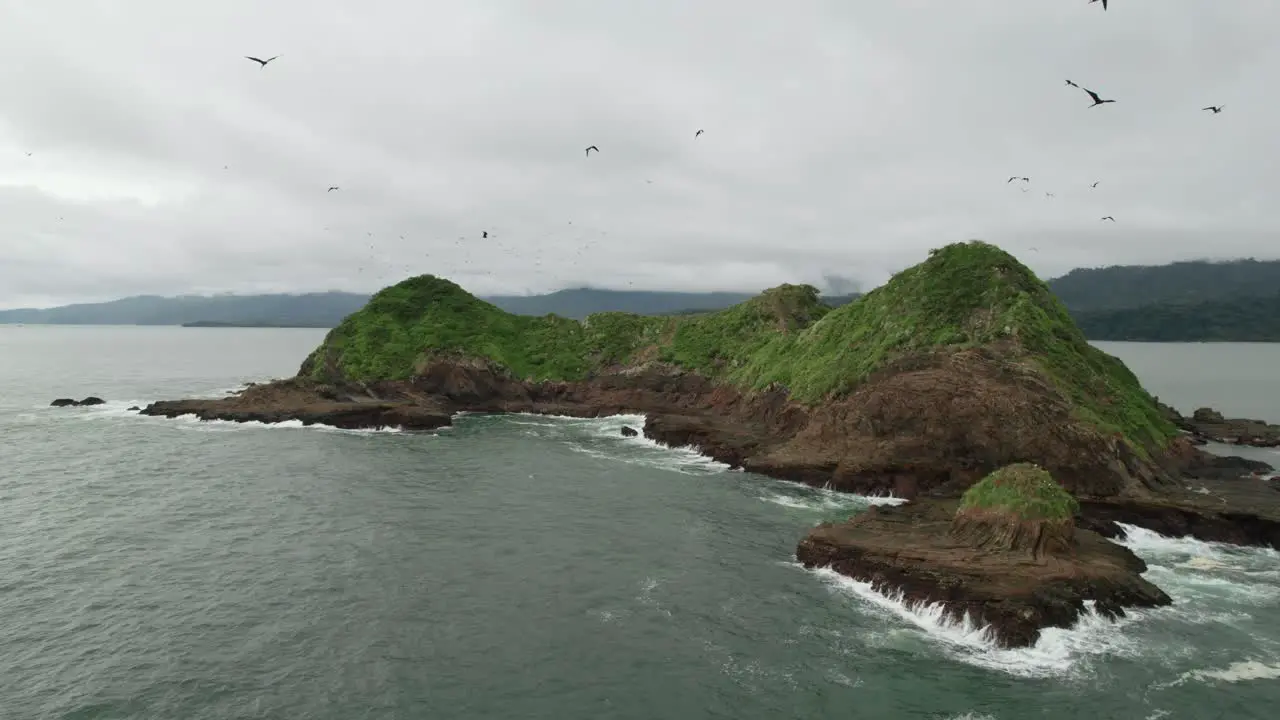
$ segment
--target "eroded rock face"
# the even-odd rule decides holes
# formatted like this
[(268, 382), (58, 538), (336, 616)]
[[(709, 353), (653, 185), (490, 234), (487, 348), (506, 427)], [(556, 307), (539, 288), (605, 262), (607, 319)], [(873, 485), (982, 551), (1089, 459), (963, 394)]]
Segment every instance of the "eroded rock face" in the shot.
[(811, 531), (798, 546), (797, 559), (808, 568), (827, 567), (847, 576), (870, 583), (875, 590), (911, 604), (941, 603), (949, 617), (956, 619), (966, 615), (977, 624), (988, 626), (997, 642), (1006, 647), (1033, 646), (1044, 627), (1071, 627), (1085, 611), (1085, 601), (1093, 601), (1098, 612), (1111, 617), (1123, 616), (1125, 608), (1170, 605), (1170, 596), (1140, 576), (1146, 565), (1128, 549), (1109, 542), (1093, 532), (1072, 528), (1069, 535), (1060, 534), (1065, 528), (1053, 527), (1048, 544), (1033, 536), (1003, 539), (992, 546), (990, 532), (976, 538), (952, 529), (958, 502), (946, 500), (922, 500), (897, 507), (874, 507), (841, 525), (824, 524)]
[(231, 398), (158, 402), (143, 408), (142, 414), (171, 416), (193, 414), (204, 419), (276, 421), (295, 419), (347, 428), (397, 426), (424, 431), (445, 426), (456, 411), (545, 413), (589, 417), (626, 413), (645, 413), (644, 437), (672, 446), (689, 446), (732, 466), (774, 477), (850, 492), (908, 498), (956, 498), (981, 477), (1006, 464), (1030, 459), (1043, 467), (1086, 504), (1082, 512), (1099, 532), (1116, 533), (1115, 521), (1128, 522), (1162, 532), (1182, 526), (1203, 539), (1279, 546), (1280, 506), (1267, 486), (1269, 503), (1250, 497), (1238, 504), (1228, 489), (1210, 488), (1211, 495), (1195, 494), (1181, 478), (1188, 469), (1217, 463), (1184, 440), (1146, 458), (1078, 420), (1068, 399), (1036, 372), (983, 349), (907, 357), (873, 376), (849, 396), (811, 407), (792, 401), (781, 386), (750, 394), (656, 362), (599, 375), (582, 382), (527, 383), (513, 378), (485, 362), (436, 361), (411, 382), (333, 385), (298, 378), (251, 386)]

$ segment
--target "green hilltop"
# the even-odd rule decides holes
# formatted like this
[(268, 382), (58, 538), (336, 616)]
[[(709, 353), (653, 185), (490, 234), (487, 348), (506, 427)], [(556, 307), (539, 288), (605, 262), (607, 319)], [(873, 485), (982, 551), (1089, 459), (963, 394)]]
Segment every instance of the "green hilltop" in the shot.
[(932, 350), (1000, 344), (1009, 358), (1035, 365), (1072, 399), (1082, 419), (1105, 431), (1122, 433), (1136, 448), (1163, 444), (1176, 433), (1123, 362), (1091, 346), (1046, 284), (1012, 256), (987, 242), (973, 241), (935, 249), (926, 261), (898, 273), (886, 285), (834, 310), (821, 302), (816, 287), (784, 284), (728, 309), (691, 315), (643, 316), (624, 313), (597, 313), (578, 322), (553, 315), (538, 317), (513, 315), (475, 297), (450, 281), (428, 275), (411, 278), (374, 294), (366, 306), (346, 318), (309, 357), (300, 373), (321, 380), (393, 380), (410, 378), (431, 357), (443, 355), (484, 358), (504, 367), (518, 378), (577, 381), (603, 370), (659, 360), (746, 389), (762, 389), (773, 383), (783, 384), (797, 401), (812, 403), (851, 392), (869, 375), (899, 357)]
[(1077, 500), (1052, 478), (1049, 473), (1035, 464), (1019, 463), (1000, 468), (973, 485), (963, 494), (958, 513), (972, 510), (987, 510), (1007, 513), (1019, 520), (1064, 520), (1072, 518), (1079, 506)]

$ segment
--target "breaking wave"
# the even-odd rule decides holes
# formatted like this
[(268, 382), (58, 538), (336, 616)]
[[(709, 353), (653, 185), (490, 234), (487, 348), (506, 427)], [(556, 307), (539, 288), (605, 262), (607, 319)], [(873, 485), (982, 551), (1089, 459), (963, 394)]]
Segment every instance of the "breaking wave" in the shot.
[(1044, 628), (1038, 642), (1030, 648), (1004, 649), (995, 644), (989, 628), (975, 625), (970, 619), (949, 620), (939, 604), (907, 604), (900, 594), (876, 592), (869, 583), (857, 581), (826, 568), (811, 571), (834, 591), (856, 598), (862, 610), (888, 623), (889, 627), (869, 641), (884, 644), (922, 639), (949, 657), (965, 663), (1016, 676), (1037, 677), (1080, 675), (1089, 673), (1093, 659), (1102, 657), (1155, 658), (1161, 666), (1177, 671), (1202, 650), (1176, 640), (1178, 633), (1156, 632), (1154, 625), (1192, 627), (1220, 624), (1241, 628), (1240, 633), (1255, 643), (1249, 656), (1221, 668), (1182, 670), (1172, 682), (1154, 684), (1157, 689), (1195, 680), (1205, 682), (1236, 682), (1280, 679), (1280, 645), (1248, 632), (1247, 624), (1259, 610), (1280, 608), (1280, 553), (1274, 550), (1205, 542), (1190, 538), (1170, 538), (1135, 526), (1121, 525), (1127, 535), (1118, 541), (1148, 562), (1146, 577), (1166, 591), (1175, 601), (1165, 608), (1129, 610), (1124, 618), (1112, 622), (1090, 609), (1071, 629)]

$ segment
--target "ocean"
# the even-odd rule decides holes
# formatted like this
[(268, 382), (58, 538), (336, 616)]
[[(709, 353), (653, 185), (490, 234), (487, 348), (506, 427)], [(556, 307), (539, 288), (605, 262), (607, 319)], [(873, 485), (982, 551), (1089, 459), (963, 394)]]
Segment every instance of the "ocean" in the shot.
[[(832, 573), (806, 571), (794, 562), (795, 544), (816, 522), (848, 516), (879, 500), (832, 493), (730, 470), (695, 454), (619, 435), (644, 419), (467, 415), (436, 435), (141, 418), (126, 409), (152, 400), (221, 394), (245, 382), (292, 375), (323, 330), (0, 326), (0, 718), (106, 720), (609, 718), (815, 718), (1122, 719), (1272, 717), (1280, 700), (1280, 553), (1157, 536), (1137, 529), (1125, 543), (1150, 563), (1149, 577), (1175, 598), (1172, 607), (1133, 613), (1118, 625), (1091, 618), (1069, 631), (1049, 630), (1034, 649), (998, 651), (974, 629), (942, 623), (929, 611), (914, 612)], [(1280, 420), (1280, 345), (1150, 345), (1099, 343), (1131, 364), (1153, 392), (1185, 412), (1206, 403), (1226, 412)], [(109, 400), (97, 408), (49, 408), (51, 399), (90, 395)]]

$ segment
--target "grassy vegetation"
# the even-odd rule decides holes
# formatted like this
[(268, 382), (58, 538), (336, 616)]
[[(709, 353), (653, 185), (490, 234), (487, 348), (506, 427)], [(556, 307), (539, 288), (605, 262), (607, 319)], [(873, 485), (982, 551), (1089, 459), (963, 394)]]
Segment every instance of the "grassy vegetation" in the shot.
[(1007, 511), (1020, 520), (1062, 520), (1072, 518), (1078, 508), (1077, 500), (1058, 484), (1047, 471), (1032, 463), (1018, 463), (1001, 468), (988, 475), (964, 493), (958, 513), (968, 510), (988, 510)]
[(520, 377), (537, 379), (578, 378), (586, 374), (589, 362), (583, 351), (583, 326), (577, 322), (553, 316), (536, 317), (512, 315), (476, 298), (452, 282), (431, 276), (416, 276), (375, 294), (364, 308), (351, 315), (329, 333), (317, 354), (312, 373), (323, 379), (333, 371), (343, 377), (364, 380), (409, 378), (424, 360), (438, 354), (455, 354), (491, 359)]
[(657, 359), (753, 390), (780, 382), (801, 402), (816, 402), (852, 391), (870, 374), (901, 355), (941, 347), (970, 347), (1003, 340), (1022, 361), (1034, 364), (1070, 396), (1083, 420), (1124, 437), (1139, 450), (1164, 443), (1176, 433), (1123, 363), (1091, 346), (1047, 286), (1017, 260), (995, 246), (975, 241), (933, 250), (926, 261), (895, 275), (886, 285), (835, 309), (823, 304), (815, 287), (786, 284), (722, 311), (655, 317), (618, 313), (595, 313), (580, 323), (554, 316), (534, 317), (512, 315), (474, 297), (449, 281), (429, 276), (416, 277), (383, 290), (331, 332), (309, 366), (319, 378), (330, 372), (355, 379), (401, 379), (411, 376), (424, 358), (443, 352), (488, 358), (522, 378), (577, 380), (603, 368)]

